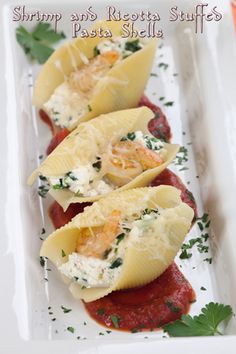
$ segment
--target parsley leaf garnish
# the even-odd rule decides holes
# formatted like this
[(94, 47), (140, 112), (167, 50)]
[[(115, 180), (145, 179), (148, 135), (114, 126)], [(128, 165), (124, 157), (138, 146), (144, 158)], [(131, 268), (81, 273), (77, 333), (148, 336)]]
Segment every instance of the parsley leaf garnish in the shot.
[(173, 106), (174, 104), (174, 102), (173, 101), (169, 101), (165, 103), (164, 102), (164, 106), (169, 107), (169, 106)]
[(96, 45), (93, 50), (94, 57), (98, 56), (100, 53), (100, 51), (97, 47)]
[(125, 237), (125, 233), (123, 233), (119, 234), (116, 238), (117, 239), (116, 244), (117, 246)]
[(178, 313), (180, 310), (180, 308), (174, 305), (172, 301), (171, 300), (167, 300), (166, 304), (171, 311), (175, 313)]
[(67, 330), (72, 333), (76, 332), (75, 331), (74, 327), (70, 326), (66, 328), (68, 329)]
[(42, 268), (43, 267), (45, 266), (45, 258), (41, 256), (40, 257), (39, 261)]
[(31, 59), (36, 60), (42, 65), (50, 56), (54, 50), (50, 45), (60, 40), (65, 37), (64, 32), (56, 33), (51, 27), (50, 23), (39, 22), (32, 32), (28, 32), (21, 24), (16, 30), (16, 38), (18, 42), (24, 50), (25, 53), (31, 57)]
[(105, 310), (103, 308), (99, 308), (97, 311), (97, 314), (101, 316), (105, 314)]
[(62, 248), (61, 252), (61, 256), (64, 257), (66, 256), (66, 254), (64, 250)]
[(133, 53), (141, 49), (142, 47), (140, 43), (139, 39), (138, 39), (131, 41), (127, 41), (125, 44), (125, 50), (128, 51), (133, 52)]
[(65, 307), (62, 305), (61, 308), (62, 309), (64, 313), (68, 313), (72, 311), (72, 309), (69, 309)]
[(115, 328), (119, 328), (119, 322), (120, 318), (119, 317), (115, 315), (111, 315), (110, 318), (111, 316), (111, 320)]
[(123, 261), (122, 258), (118, 257), (117, 259), (113, 261), (113, 262), (109, 268), (112, 269), (117, 268), (122, 265)]
[(189, 315), (182, 315), (181, 319), (169, 324), (164, 326), (164, 331), (168, 333), (171, 337), (194, 336), (213, 336), (217, 334), (223, 335), (218, 328), (221, 323), (226, 320), (230, 318), (233, 314), (231, 306), (211, 302), (204, 307), (201, 311), (200, 315), (192, 317)]

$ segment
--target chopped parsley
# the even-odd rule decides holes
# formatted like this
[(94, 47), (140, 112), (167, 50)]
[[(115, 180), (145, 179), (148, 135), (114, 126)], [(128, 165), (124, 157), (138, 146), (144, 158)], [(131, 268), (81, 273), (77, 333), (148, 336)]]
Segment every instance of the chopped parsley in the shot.
[(188, 162), (188, 151), (186, 147), (182, 146), (181, 146), (178, 152), (174, 161), (174, 164), (178, 166), (183, 166), (184, 163)]
[(61, 178), (59, 178), (59, 184), (56, 184), (52, 186), (54, 188), (52, 189), (58, 190), (66, 188), (64, 184), (63, 183), (63, 179)]
[(47, 193), (49, 190), (49, 186), (41, 185), (38, 187), (38, 195), (43, 198), (45, 198), (47, 194)]
[(179, 259), (188, 259), (192, 257), (192, 253), (190, 253), (185, 249), (183, 250), (182, 251), (179, 257), (181, 258)]
[(168, 333), (172, 337), (202, 336), (209, 336), (220, 335), (224, 334), (219, 330), (219, 325), (224, 321), (228, 320), (232, 317), (233, 313), (231, 306), (211, 302), (201, 309), (201, 312), (198, 316), (182, 315), (181, 319), (174, 322), (168, 324), (164, 326), (164, 331)]
[(125, 136), (120, 139), (120, 141), (125, 141), (129, 140), (134, 141), (136, 137), (136, 134), (133, 132), (128, 133), (126, 136)]
[(117, 268), (122, 265), (123, 261), (122, 258), (118, 257), (115, 261), (114, 260), (109, 268), (112, 269)]
[(97, 47), (96, 45), (93, 50), (94, 57), (98, 56), (100, 53), (100, 51)]
[(169, 107), (174, 105), (174, 101), (169, 101), (165, 103), (164, 102), (164, 106)]
[[(197, 225), (201, 233), (199, 237), (195, 238), (189, 240), (189, 242), (183, 244), (181, 248), (182, 251), (180, 255), (180, 259), (186, 259), (191, 258), (192, 254), (189, 251), (195, 244), (199, 253), (208, 253), (209, 251), (209, 247), (205, 243), (209, 238), (209, 233), (207, 232), (210, 225), (209, 215), (205, 212), (202, 217), (197, 218), (198, 222), (197, 221)], [(212, 258), (207, 258), (202, 261), (207, 261), (210, 265), (212, 262)], [(190, 193), (189, 196), (190, 198)]]
[(142, 331), (140, 330), (145, 328), (147, 327), (143, 324), (142, 324), (138, 325), (138, 326), (131, 329), (131, 333), (136, 333)]
[(119, 234), (116, 238), (117, 239), (116, 244), (117, 246), (125, 237), (125, 233), (123, 233)]
[(72, 310), (73, 309), (69, 309), (63, 306), (61, 306), (61, 308), (65, 314), (71, 312)]
[(142, 46), (139, 39), (138, 39), (131, 41), (127, 41), (125, 44), (125, 50), (128, 51), (132, 52), (133, 53), (143, 48), (142, 47)]
[(101, 316), (105, 314), (105, 310), (102, 308), (101, 308), (97, 310), (97, 314)]
[(151, 73), (150, 76), (153, 77), (158, 77), (158, 74), (154, 73)]
[(201, 286), (200, 290), (205, 291), (207, 290), (205, 287)]
[(47, 178), (45, 176), (41, 175), (39, 175), (39, 179), (43, 181), (47, 181)]
[(174, 305), (172, 301), (171, 300), (167, 300), (166, 303), (166, 304), (171, 311), (175, 313), (178, 313), (180, 310), (180, 308)]
[(115, 328), (119, 328), (119, 324), (120, 318), (119, 317), (115, 315), (111, 315), (110, 317), (113, 324)]
[(61, 256), (64, 257), (66, 256), (66, 254), (62, 248), (61, 252)]
[(161, 62), (163, 63), (159, 63), (158, 66), (160, 68), (164, 68), (165, 71), (169, 66), (168, 64)]
[(39, 259), (41, 267), (44, 267), (45, 265), (45, 258), (41, 256), (40, 255), (40, 259)]
[(191, 192), (187, 190), (186, 189), (186, 193), (189, 199), (193, 202), (195, 202), (194, 196), (193, 196), (192, 192)]
[(163, 96), (162, 96), (158, 99), (161, 101), (162, 101), (166, 98)]
[(101, 170), (102, 162), (100, 157), (96, 157), (97, 161), (92, 164), (92, 165), (95, 169), (96, 171), (100, 171)]
[(74, 176), (73, 172), (71, 171), (68, 172), (68, 174), (67, 172), (65, 176), (68, 177), (73, 181), (79, 180), (78, 179), (78, 178)]
[(74, 327), (69, 326), (68, 328), (67, 326), (67, 331), (71, 332), (72, 333), (76, 332), (75, 331)]
[(142, 212), (142, 215), (150, 215), (152, 213), (157, 213), (158, 214), (159, 213), (158, 209), (145, 208)]
[(88, 111), (91, 112), (92, 110), (92, 108), (89, 104), (88, 106)]

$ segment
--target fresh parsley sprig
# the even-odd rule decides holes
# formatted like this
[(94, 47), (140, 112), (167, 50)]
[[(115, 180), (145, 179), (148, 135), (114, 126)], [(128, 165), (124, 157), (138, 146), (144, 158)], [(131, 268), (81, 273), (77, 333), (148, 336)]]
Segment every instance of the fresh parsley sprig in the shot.
[(16, 30), (16, 38), (18, 42), (24, 50), (25, 54), (29, 55), (32, 60), (37, 60), (42, 65), (50, 56), (54, 50), (51, 46), (53, 44), (66, 37), (63, 32), (57, 33), (52, 29), (50, 23), (39, 22), (32, 32), (27, 31), (21, 24)]
[(220, 335), (224, 334), (219, 330), (219, 325), (223, 322), (230, 319), (233, 313), (231, 306), (211, 302), (201, 309), (200, 315), (192, 317), (189, 315), (182, 315), (181, 319), (169, 324), (164, 326), (164, 331), (168, 333), (171, 337), (196, 336), (209, 336)]

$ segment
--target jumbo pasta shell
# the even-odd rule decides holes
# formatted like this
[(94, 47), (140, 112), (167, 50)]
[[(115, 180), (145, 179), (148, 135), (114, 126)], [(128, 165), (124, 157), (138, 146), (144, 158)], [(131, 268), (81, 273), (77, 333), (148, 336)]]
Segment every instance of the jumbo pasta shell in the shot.
[[(76, 216), (70, 223), (58, 230), (52, 233), (44, 242), (41, 249), (40, 255), (47, 257), (58, 267), (68, 261), (68, 255), (75, 251), (77, 242), (81, 235), (81, 229), (87, 227), (94, 227), (103, 225), (106, 221), (112, 210), (121, 210), (121, 217), (127, 217), (147, 208), (152, 208), (158, 206), (164, 209), (161, 214), (157, 219), (153, 233), (149, 235), (144, 244), (130, 244), (126, 251), (124, 258), (121, 272), (118, 278), (112, 286), (105, 288), (91, 288), (83, 289), (77, 284), (72, 282), (69, 288), (75, 298), (79, 298), (88, 302), (93, 301), (106, 295), (115, 290), (124, 289), (143, 285), (150, 282), (163, 273), (172, 262), (177, 253), (180, 248), (186, 234), (189, 231), (194, 214), (193, 210), (186, 204), (181, 201), (180, 195), (180, 191), (174, 187), (168, 186), (161, 186), (157, 187), (152, 187), (140, 188), (111, 194), (107, 197), (100, 200), (84, 210), (84, 212)], [(62, 257), (61, 252), (62, 248), (65, 252), (67, 257)]]
[[(85, 165), (90, 162), (95, 160), (95, 158), (100, 152), (105, 150), (112, 140), (116, 141), (129, 132), (141, 130), (144, 134), (152, 135), (148, 130), (148, 122), (152, 119), (154, 115), (152, 111), (146, 107), (137, 108), (115, 112), (100, 116), (88, 122), (81, 123), (46, 159), (32, 174), (29, 179), (29, 184), (33, 183), (37, 175), (42, 175), (46, 177), (62, 175), (74, 169), (79, 163)], [(164, 170), (175, 157), (180, 145), (164, 143), (164, 148), (168, 151), (164, 163), (156, 167), (145, 171), (123, 186), (114, 190), (114, 194), (115, 192), (133, 188), (146, 186), (160, 173)], [(58, 190), (50, 189), (50, 193), (57, 202), (66, 210), (71, 203), (92, 202), (104, 197), (104, 194), (91, 197), (76, 197), (75, 194), (68, 190)]]
[[(111, 68), (108, 72), (97, 84), (94, 89), (94, 93), (88, 103), (92, 110), (82, 116), (79, 122), (86, 121), (101, 114), (128, 108), (136, 107), (141, 96), (145, 88), (150, 72), (156, 49), (156, 39), (151, 39), (146, 41), (144, 47), (140, 50), (134, 53)], [(66, 43), (55, 51), (42, 68), (35, 83), (33, 98), (33, 104), (40, 108), (44, 108), (44, 104), (48, 101), (55, 89), (62, 84), (72, 71), (84, 64), (85, 60), (91, 59), (94, 55), (93, 48), (101, 42), (101, 38), (97, 37), (86, 39), (82, 38), (77, 38), (70, 42)], [(95, 29), (100, 27), (111, 30), (113, 36), (120, 36), (122, 32), (122, 21), (98, 21), (94, 27)], [(73, 130), (77, 123), (69, 128)]]

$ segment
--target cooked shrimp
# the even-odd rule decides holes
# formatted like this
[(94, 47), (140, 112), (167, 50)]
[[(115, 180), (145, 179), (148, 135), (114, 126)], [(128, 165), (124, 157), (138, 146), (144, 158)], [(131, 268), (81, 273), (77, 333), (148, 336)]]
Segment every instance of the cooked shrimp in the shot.
[(111, 214), (107, 219), (107, 221), (104, 225), (100, 227), (88, 228), (82, 230), (82, 236), (78, 242), (76, 250), (80, 254), (89, 257), (89, 256), (98, 258), (102, 259), (105, 251), (109, 249), (112, 243), (119, 233), (120, 229), (121, 212), (118, 210), (114, 210)]
[(97, 56), (90, 60), (89, 63), (84, 65), (77, 70), (72, 72), (68, 80), (70, 86), (72, 90), (79, 92), (88, 97), (91, 93), (97, 82), (109, 71), (111, 67), (119, 58), (119, 53), (115, 51), (110, 51)]
[(155, 168), (163, 163), (163, 161), (158, 152), (155, 152), (147, 148), (138, 142), (128, 141), (121, 141), (113, 145), (112, 150), (112, 156), (108, 156), (108, 170), (109, 168), (108, 176), (117, 186), (121, 186), (127, 183), (147, 169)]
[(114, 65), (115, 63), (116, 62), (117, 62), (120, 57), (119, 53), (117, 51), (113, 50), (111, 51), (105, 52), (100, 55), (102, 57), (106, 59), (110, 64), (110, 65)]

